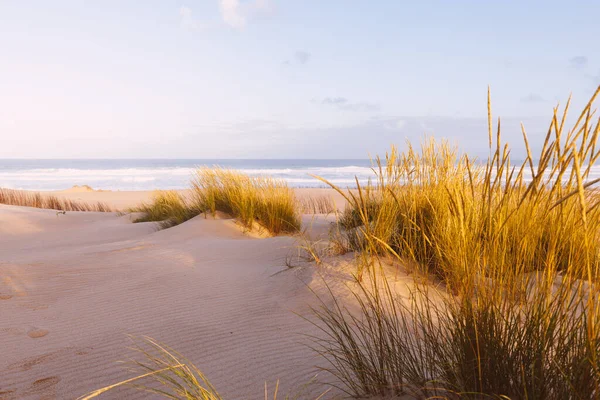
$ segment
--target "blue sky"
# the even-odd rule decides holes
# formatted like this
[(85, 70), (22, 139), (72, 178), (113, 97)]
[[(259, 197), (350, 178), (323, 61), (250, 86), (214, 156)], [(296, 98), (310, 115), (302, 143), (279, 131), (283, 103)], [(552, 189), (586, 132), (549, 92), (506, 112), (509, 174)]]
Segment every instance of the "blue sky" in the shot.
[(0, 157), (45, 158), (361, 158), (386, 151), (391, 143), (418, 142), (423, 135), (448, 138), (472, 154), (487, 155), (486, 100), (487, 84), (492, 86), (494, 114), (503, 118), (504, 136), (520, 147), (518, 124), (523, 120), (535, 144), (545, 130), (554, 105), (565, 102), (571, 91), (574, 97), (573, 110), (581, 107), (600, 83), (599, 23), (600, 2), (587, 2), (450, 1), (250, 0), (144, 1), (0, 1)]

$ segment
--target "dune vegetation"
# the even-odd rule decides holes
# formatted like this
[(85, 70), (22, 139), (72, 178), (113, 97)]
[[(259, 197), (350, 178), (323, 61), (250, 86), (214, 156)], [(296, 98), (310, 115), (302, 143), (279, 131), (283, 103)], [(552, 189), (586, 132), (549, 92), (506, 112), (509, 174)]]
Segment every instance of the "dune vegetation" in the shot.
[(107, 204), (100, 202), (89, 203), (67, 199), (60, 198), (60, 197), (48, 194), (42, 194), (38, 192), (33, 192), (0, 188), (0, 204), (30, 207), (45, 209), (50, 209), (62, 211), (82, 211), (109, 212), (114, 211)]
[(155, 221), (160, 223), (161, 228), (167, 228), (181, 223), (200, 214), (208, 214), (215, 215), (218, 211), (237, 219), (246, 230), (261, 229), (272, 235), (298, 232), (301, 226), (299, 208), (293, 190), (287, 186), (287, 182), (264, 177), (251, 177), (237, 171), (219, 168), (199, 168), (195, 173), (191, 183), (193, 192), (187, 198), (175, 191), (156, 191), (151, 202), (142, 204), (129, 210), (131, 212), (140, 212), (144, 214), (133, 222), (142, 222)]
[(599, 125), (594, 123), (591, 107), (594, 96), (571, 129), (564, 128), (568, 103), (562, 116), (555, 110), (540, 155), (533, 157), (524, 128), (523, 135), (527, 156), (520, 166), (512, 166), (509, 145), (502, 142), (499, 121), (495, 135), (492, 131), (491, 108), (489, 133), (490, 157), (485, 163), (476, 162), (445, 143), (427, 139), (418, 152), (409, 142), (405, 153), (400, 153), (393, 147), (384, 160), (375, 160), (377, 178), (373, 184), (349, 191), (330, 185), (344, 196), (349, 205), (340, 220), (341, 225), (354, 236), (355, 250), (364, 250), (374, 254), (390, 254), (412, 265), (422, 273), (433, 275), (445, 281), (455, 291), (471, 290), (477, 275), (505, 279), (539, 270), (565, 273), (593, 280), (599, 276), (600, 252), (600, 196), (590, 187), (600, 181), (590, 179), (591, 167), (600, 156), (598, 145)]
[(285, 181), (264, 177), (251, 177), (237, 171), (218, 168), (200, 168), (196, 172), (192, 181), (193, 197), (193, 204), (202, 212), (214, 214), (218, 211), (228, 214), (237, 219), (246, 229), (251, 229), (257, 224), (272, 234), (291, 233), (299, 231), (301, 224), (298, 210), (293, 190), (287, 186)]
[[(332, 295), (333, 306), (326, 302), (314, 309), (317, 324), (325, 335), (316, 341), (317, 350), (330, 362), (326, 368), (338, 378), (343, 389), (355, 397), (406, 395), (417, 398), (591, 399), (600, 397), (600, 271), (600, 199), (591, 186), (600, 180), (590, 178), (591, 167), (600, 155), (598, 144), (600, 125), (591, 108), (599, 89), (570, 129), (564, 128), (569, 102), (560, 116), (556, 108), (539, 157), (533, 158), (524, 128), (523, 137), (528, 156), (520, 166), (512, 167), (509, 146), (501, 142), (500, 122), (492, 135), (491, 108), (488, 104), (490, 156), (486, 163), (477, 163), (442, 142), (426, 141), (419, 152), (410, 145), (404, 154), (393, 148), (384, 161), (377, 159), (378, 180), (373, 184), (350, 192), (330, 185), (344, 195), (349, 204), (340, 222), (363, 267), (357, 272), (357, 286), (352, 291), (359, 310), (350, 311)], [(379, 268), (389, 258), (419, 277), (408, 299), (402, 299)]]
[[(139, 389), (173, 399), (216, 400), (221, 400), (222, 398), (201, 371), (190, 362), (174, 351), (150, 338), (144, 338), (136, 343), (135, 350), (142, 356), (141, 360), (133, 361), (132, 369), (139, 372), (137, 376), (95, 391), (79, 398), (79, 400), (87, 400), (95, 398), (108, 391), (124, 385), (136, 385)], [(140, 381), (150, 381), (149, 385), (139, 386)], [(159, 384), (154, 386), (151, 384)]]
[(134, 220), (134, 222), (158, 222), (161, 228), (165, 229), (182, 223), (190, 219), (199, 214), (198, 210), (194, 208), (192, 204), (176, 191), (168, 191), (158, 190), (153, 193), (151, 202), (141, 204), (128, 210), (130, 212), (142, 213), (142, 215)]

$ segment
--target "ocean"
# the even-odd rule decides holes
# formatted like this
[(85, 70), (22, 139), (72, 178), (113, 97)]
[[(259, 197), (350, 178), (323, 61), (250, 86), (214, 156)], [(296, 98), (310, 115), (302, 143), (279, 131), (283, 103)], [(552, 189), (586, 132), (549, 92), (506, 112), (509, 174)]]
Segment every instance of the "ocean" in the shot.
[(280, 160), (270, 159), (232, 160), (149, 159), (3, 159), (0, 162), (0, 187), (4, 188), (47, 191), (67, 189), (75, 185), (88, 185), (95, 189), (118, 190), (187, 189), (193, 172), (198, 166), (218, 166), (235, 169), (252, 176), (268, 176), (285, 180), (291, 187), (325, 187), (327, 186), (310, 175), (320, 176), (341, 187), (355, 187), (355, 176), (361, 183), (366, 183), (373, 174), (370, 160), (340, 159), (323, 160), (311, 159)]
[[(48, 191), (67, 189), (75, 185), (88, 185), (95, 189), (128, 191), (133, 190), (178, 189), (189, 188), (193, 172), (199, 166), (232, 168), (252, 176), (268, 176), (284, 180), (292, 187), (329, 187), (310, 175), (320, 176), (340, 187), (356, 187), (355, 177), (364, 185), (374, 176), (371, 161), (367, 159), (234, 159), (211, 160), (191, 159), (32, 159), (0, 159), (0, 188)], [(600, 178), (600, 166), (593, 165), (587, 180)], [(523, 175), (526, 181), (532, 180), (528, 167)], [(570, 174), (570, 168), (563, 178), (566, 182)], [(520, 162), (515, 168), (520, 168)]]

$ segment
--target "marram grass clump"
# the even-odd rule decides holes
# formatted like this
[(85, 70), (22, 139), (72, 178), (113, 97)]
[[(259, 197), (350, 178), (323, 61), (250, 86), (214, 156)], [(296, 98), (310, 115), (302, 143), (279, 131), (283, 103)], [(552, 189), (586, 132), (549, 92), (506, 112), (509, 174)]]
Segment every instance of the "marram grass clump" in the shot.
[(562, 282), (557, 286), (542, 280), (534, 284), (534, 279), (524, 279), (531, 285), (525, 300), (508, 294), (498, 282), (483, 286), (474, 296), (456, 296), (441, 292), (426, 284), (416, 284), (408, 298), (395, 290), (391, 280), (372, 269), (364, 280), (357, 283), (352, 292), (357, 307), (348, 307), (333, 294), (318, 307), (314, 308), (314, 322), (322, 331), (322, 335), (315, 337), (312, 347), (329, 363), (322, 367), (337, 378), (332, 384), (357, 398), (405, 396), (412, 399), (434, 398), (445, 399), (587, 399), (597, 399), (600, 395), (600, 334), (599, 289), (591, 288), (583, 281)]
[[(339, 378), (337, 384), (355, 397), (404, 395), (414, 398), (484, 399), (600, 399), (600, 199), (593, 187), (600, 179), (592, 179), (591, 168), (600, 156), (598, 142), (600, 123), (591, 108), (600, 87), (571, 128), (565, 126), (569, 102), (561, 116), (556, 108), (538, 158), (532, 155), (524, 128), (522, 133), (528, 158), (515, 168), (510, 161), (510, 148), (502, 142), (499, 122), (494, 136), (488, 100), (490, 156), (486, 163), (476, 163), (444, 143), (426, 142), (418, 152), (409, 145), (405, 154), (392, 150), (384, 161), (376, 159), (377, 182), (348, 192), (338, 189), (350, 203), (341, 221), (350, 244), (369, 268), (360, 271), (353, 294), (358, 307), (348, 308), (332, 295), (332, 300), (315, 309), (316, 323), (325, 335), (317, 341), (317, 351), (331, 363), (326, 368)], [(401, 295), (384, 275), (380, 256), (391, 257), (417, 276), (410, 296)]]
[(526, 132), (522, 129), (526, 158), (519, 166), (512, 166), (510, 147), (502, 142), (500, 123), (492, 130), (491, 109), (489, 134), (490, 156), (486, 163), (477, 162), (445, 143), (427, 140), (418, 151), (410, 143), (402, 154), (394, 147), (383, 160), (376, 158), (375, 166), (377, 178), (373, 184), (358, 187), (357, 191), (347, 191), (330, 184), (349, 201), (340, 223), (351, 235), (359, 235), (361, 239), (353, 241), (363, 250), (376, 254), (390, 254), (418, 267), (420, 271), (440, 278), (458, 289), (465, 286), (465, 279), (479, 274), (504, 280), (528, 272), (549, 269), (596, 280), (600, 273), (600, 197), (592, 188), (600, 179), (592, 179), (592, 167), (600, 156), (598, 141), (600, 126), (591, 109), (596, 93), (570, 130), (565, 125), (569, 102), (561, 116), (555, 108), (540, 154), (533, 157)]
[(192, 204), (176, 191), (154, 191), (151, 202), (142, 204), (129, 210), (131, 212), (139, 212), (143, 214), (133, 222), (149, 222), (151, 221), (158, 222), (161, 228), (168, 228), (182, 223), (190, 219), (199, 214), (199, 212)]
[(162, 228), (172, 227), (203, 213), (214, 214), (218, 211), (225, 213), (238, 220), (243, 227), (249, 230), (262, 229), (273, 235), (298, 232), (301, 224), (296, 200), (292, 189), (283, 181), (265, 177), (252, 177), (236, 171), (217, 168), (200, 168), (195, 172), (192, 182), (192, 193), (187, 197), (175, 191), (156, 191), (151, 201), (130, 209), (129, 212), (141, 212), (142, 216), (133, 222), (157, 221)]
[(264, 177), (251, 177), (236, 171), (218, 168), (202, 168), (197, 170), (192, 182), (193, 192), (193, 204), (203, 212), (215, 214), (218, 210), (230, 215), (237, 219), (246, 229), (253, 229), (256, 223), (271, 234), (292, 233), (300, 231), (301, 222), (293, 190), (287, 186), (285, 181)]

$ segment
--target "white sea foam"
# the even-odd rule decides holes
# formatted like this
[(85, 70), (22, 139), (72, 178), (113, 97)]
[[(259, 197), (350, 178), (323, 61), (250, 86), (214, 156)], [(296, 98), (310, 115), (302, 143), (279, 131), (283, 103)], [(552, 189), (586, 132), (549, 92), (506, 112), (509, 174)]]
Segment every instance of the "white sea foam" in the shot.
[[(121, 190), (183, 189), (189, 187), (189, 183), (195, 169), (190, 167), (170, 167), (168, 168), (134, 168), (100, 169), (48, 168), (0, 170), (0, 187), (36, 190), (60, 190), (76, 185), (86, 184), (98, 189)], [(291, 186), (300, 187), (323, 187), (326, 185), (310, 175), (320, 176), (338, 185), (355, 185), (355, 175), (362, 182), (366, 182), (373, 174), (370, 168), (357, 166), (337, 167), (274, 168), (238, 168), (240, 172), (253, 176), (269, 176), (287, 181)]]
[[(99, 169), (81, 168), (22, 168), (0, 169), (0, 187), (35, 190), (59, 190), (68, 188), (74, 185), (89, 185), (97, 189), (120, 190), (182, 189), (187, 188), (195, 170), (191, 165), (166, 167), (132, 167)], [(319, 176), (334, 184), (344, 187), (354, 187), (357, 179), (362, 184), (375, 177), (373, 170), (369, 167), (356, 165), (334, 166), (254, 167), (249, 168), (235, 167), (239, 171), (252, 176), (268, 176), (285, 180), (293, 187), (325, 187), (328, 186), (313, 176)], [(590, 172), (589, 180), (600, 177), (600, 166), (593, 166)], [(526, 180), (530, 180), (531, 174), (526, 170), (524, 176)], [(565, 176), (571, 175), (568, 170)]]

